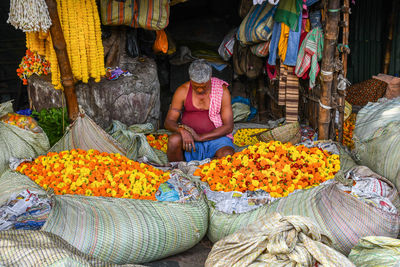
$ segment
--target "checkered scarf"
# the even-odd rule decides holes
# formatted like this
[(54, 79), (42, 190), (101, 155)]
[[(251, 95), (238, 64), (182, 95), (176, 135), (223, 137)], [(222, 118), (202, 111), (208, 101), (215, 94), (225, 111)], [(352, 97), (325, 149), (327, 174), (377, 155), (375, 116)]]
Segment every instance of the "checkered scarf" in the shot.
[[(221, 111), (221, 107), (223, 92), (223, 85), (229, 86), (227, 85), (230, 85), (226, 82), (217, 78), (211, 78), (211, 89), (210, 98), (209, 117), (210, 119), (213, 123), (216, 128), (221, 127), (223, 124), (220, 112)], [(232, 134), (228, 134), (227, 137), (231, 138), (233, 141), (233, 137)]]

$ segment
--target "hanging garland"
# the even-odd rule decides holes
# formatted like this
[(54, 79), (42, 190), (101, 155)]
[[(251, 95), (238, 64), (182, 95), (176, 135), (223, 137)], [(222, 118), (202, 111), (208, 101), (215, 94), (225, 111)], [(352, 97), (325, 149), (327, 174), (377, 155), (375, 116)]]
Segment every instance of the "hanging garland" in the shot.
[[(74, 79), (87, 83), (91, 77), (97, 82), (105, 75), (104, 60), (104, 49), (102, 44), (99, 14), (95, 0), (83, 0), (79, 1), (73, 0), (57, 0), (57, 8), (60, 21), (63, 32), (71, 67)], [(52, 83), (55, 89), (62, 89), (59, 67), (55, 51), (52, 43), (51, 36), (46, 32), (32, 32), (26, 33), (26, 43), (27, 49), (34, 51), (43, 56), (51, 63)]]
[(47, 6), (44, 0), (10, 0), (10, 8), (9, 17), (7, 23), (13, 25), (16, 29), (20, 29), (24, 32), (35, 32), (42, 31), (46, 32), (50, 27), (52, 23), (49, 14)]

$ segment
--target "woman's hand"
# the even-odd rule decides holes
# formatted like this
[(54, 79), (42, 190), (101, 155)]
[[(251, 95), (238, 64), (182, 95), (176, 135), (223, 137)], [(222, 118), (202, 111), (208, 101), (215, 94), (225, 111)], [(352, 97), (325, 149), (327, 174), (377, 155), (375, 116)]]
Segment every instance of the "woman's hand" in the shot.
[(182, 128), (180, 128), (179, 131), (180, 135), (181, 133), (182, 141), (182, 148), (187, 152), (191, 152), (192, 150), (196, 151), (195, 149), (194, 138), (189, 130)]

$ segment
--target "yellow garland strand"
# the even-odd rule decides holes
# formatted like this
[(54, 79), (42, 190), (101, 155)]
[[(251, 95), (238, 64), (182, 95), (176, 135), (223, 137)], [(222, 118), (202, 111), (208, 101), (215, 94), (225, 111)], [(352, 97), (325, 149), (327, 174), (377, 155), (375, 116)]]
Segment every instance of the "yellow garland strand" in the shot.
[[(96, 82), (100, 82), (101, 76), (105, 76), (104, 59), (104, 49), (102, 44), (100, 22), (97, 5), (95, 0), (83, 0), (79, 1), (73, 0), (57, 0), (57, 5), (58, 13), (64, 36), (72, 70), (75, 79), (80, 80), (87, 84), (89, 78), (93, 78)], [(60, 74), (56, 54), (52, 44), (51, 38), (48, 32), (26, 32), (26, 45), (28, 49), (35, 51), (44, 56), (51, 63), (52, 81), (55, 89), (62, 89), (60, 78)]]

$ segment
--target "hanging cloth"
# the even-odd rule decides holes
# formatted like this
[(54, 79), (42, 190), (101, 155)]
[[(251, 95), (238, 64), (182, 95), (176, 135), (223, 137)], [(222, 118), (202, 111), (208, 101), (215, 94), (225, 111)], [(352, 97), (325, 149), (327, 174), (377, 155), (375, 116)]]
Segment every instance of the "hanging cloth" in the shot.
[(280, 1), (278, 5), (277, 9), (274, 15), (274, 20), (277, 22), (284, 23), (289, 26), (292, 30), (297, 32), (298, 31), (300, 27), (298, 18), (301, 14), (303, 1), (301, 0), (286, 0), (284, 1)]
[(299, 83), (298, 79), (294, 73), (294, 67), (285, 65), (281, 61), (280, 68), (279, 86), (278, 99), (278, 105), (284, 105), (286, 113), (286, 123), (298, 122), (298, 112), (299, 90)]

